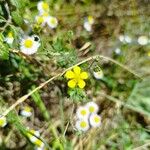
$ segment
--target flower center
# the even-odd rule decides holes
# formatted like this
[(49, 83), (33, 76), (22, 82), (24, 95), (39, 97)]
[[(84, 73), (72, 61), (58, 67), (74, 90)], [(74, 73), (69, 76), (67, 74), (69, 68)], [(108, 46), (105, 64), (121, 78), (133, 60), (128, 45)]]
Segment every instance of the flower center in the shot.
[(30, 107), (26, 107), (23, 109), (27, 112), (31, 112), (31, 108)]
[(43, 142), (41, 140), (37, 139), (36, 140), (34, 143), (36, 145), (40, 147), (42, 146)]
[(33, 45), (33, 41), (29, 39), (25, 40), (24, 46), (28, 48), (31, 48)]
[(95, 23), (94, 22), (94, 20), (92, 16), (88, 16), (88, 22), (91, 24)]
[(50, 21), (51, 24), (54, 25), (56, 24), (56, 19), (55, 18), (51, 18)]
[(13, 36), (12, 32), (9, 32), (8, 35), (9, 38), (13, 38)]
[(95, 107), (91, 106), (90, 105), (89, 110), (91, 113), (94, 112), (94, 108)]
[(38, 24), (42, 24), (44, 22), (44, 18), (42, 17), (38, 17), (37, 22)]
[(81, 127), (84, 128), (87, 126), (86, 122), (82, 121), (80, 124)]
[(84, 115), (82, 116), (86, 115), (86, 110), (81, 110), (81, 115)]
[(3, 126), (5, 124), (5, 120), (4, 119), (0, 119), (0, 126)]
[(94, 119), (95, 123), (99, 123), (100, 122), (100, 118), (96, 116)]
[(48, 10), (49, 8), (48, 4), (44, 2), (42, 3), (42, 7), (44, 10)]

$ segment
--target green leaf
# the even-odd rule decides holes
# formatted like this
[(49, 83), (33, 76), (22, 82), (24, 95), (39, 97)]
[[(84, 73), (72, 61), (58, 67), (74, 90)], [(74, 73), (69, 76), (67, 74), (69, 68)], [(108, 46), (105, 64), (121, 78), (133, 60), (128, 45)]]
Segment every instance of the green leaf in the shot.
[(148, 77), (143, 80), (143, 81), (136, 84), (128, 100), (127, 104), (133, 107), (138, 111), (149, 116), (150, 116), (150, 77)]
[(22, 8), (25, 7), (26, 3), (26, 0), (10, 0), (11, 4), (16, 7), (18, 8)]
[(22, 25), (23, 23), (23, 19), (21, 15), (19, 10), (15, 10), (17, 11), (13, 11), (11, 14), (13, 21), (18, 25)]
[(4, 60), (8, 60), (9, 56), (9, 50), (7, 45), (1, 41), (0, 42), (0, 61), (1, 59)]

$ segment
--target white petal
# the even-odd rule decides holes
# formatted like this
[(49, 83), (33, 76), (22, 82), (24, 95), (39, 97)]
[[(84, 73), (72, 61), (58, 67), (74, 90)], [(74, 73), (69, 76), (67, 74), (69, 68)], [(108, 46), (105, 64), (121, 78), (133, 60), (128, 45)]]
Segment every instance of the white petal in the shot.
[[(88, 118), (89, 116), (89, 111), (87, 107), (80, 106), (77, 110), (76, 113), (77, 118), (80, 119)], [(86, 112), (86, 114), (82, 114), (82, 111)]]
[(146, 36), (140, 36), (138, 39), (138, 43), (141, 45), (147, 45), (148, 43), (148, 37)]
[[(88, 102), (85, 107), (89, 110), (90, 113), (96, 113), (99, 111), (99, 106), (93, 101), (89, 102)], [(90, 108), (91, 109), (92, 107), (93, 111), (94, 112), (91, 112)]]
[[(75, 126), (78, 131), (82, 131), (85, 132), (86, 131), (90, 128), (89, 123), (87, 119), (83, 119), (83, 120), (77, 120)], [(84, 127), (84, 128), (80, 126), (81, 122), (83, 122), (84, 121), (86, 123), (86, 127)]]
[[(90, 125), (93, 127), (99, 127), (101, 124), (101, 117), (99, 115), (95, 114), (91, 114), (89, 121), (90, 121)], [(98, 117), (100, 121), (99, 122), (95, 122), (95, 119), (93, 118)]]
[(92, 25), (87, 22), (84, 22), (84, 25), (83, 25), (85, 29), (89, 32), (92, 30)]

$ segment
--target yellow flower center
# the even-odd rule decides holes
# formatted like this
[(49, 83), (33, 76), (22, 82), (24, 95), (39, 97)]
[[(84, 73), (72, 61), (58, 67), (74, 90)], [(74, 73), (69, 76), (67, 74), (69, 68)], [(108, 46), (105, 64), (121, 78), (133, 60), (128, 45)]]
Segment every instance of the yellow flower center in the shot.
[(50, 15), (46, 12), (45, 12), (41, 15), (45, 17), (49, 16)]
[(94, 108), (95, 107), (91, 106), (89, 108), (90, 113), (94, 112)]
[(12, 32), (9, 32), (8, 35), (9, 38), (13, 38), (13, 36)]
[(86, 115), (86, 110), (81, 110), (81, 115), (84, 115), (82, 116)]
[(97, 115), (94, 119), (95, 123), (99, 123), (100, 121), (100, 119)]
[(24, 45), (25, 47), (30, 48), (33, 46), (33, 41), (29, 39), (27, 39), (26, 41), (25, 39)]
[(5, 123), (5, 119), (1, 118), (3, 119), (0, 119), (0, 126), (3, 126)]
[(31, 112), (31, 108), (30, 107), (26, 107), (23, 109), (27, 112)]
[(38, 24), (42, 24), (44, 22), (44, 18), (40, 16), (39, 16), (37, 20), (37, 21)]
[(41, 140), (37, 139), (36, 139), (34, 143), (36, 145), (40, 147), (42, 146), (43, 142)]
[(51, 24), (54, 25), (56, 24), (56, 19), (55, 18), (51, 18), (50, 21)]
[(42, 8), (46, 11), (50, 8), (49, 7), (47, 3), (43, 2), (42, 4)]
[(92, 16), (88, 16), (88, 22), (91, 24), (95, 23), (94, 22), (94, 20)]
[(80, 123), (80, 127), (85, 128), (87, 125), (88, 124), (84, 121), (83, 121)]

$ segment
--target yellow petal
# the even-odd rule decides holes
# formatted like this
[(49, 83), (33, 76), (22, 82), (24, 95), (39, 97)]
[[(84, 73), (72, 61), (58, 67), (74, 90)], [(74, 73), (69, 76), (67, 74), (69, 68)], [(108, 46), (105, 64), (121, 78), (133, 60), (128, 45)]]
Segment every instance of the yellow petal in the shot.
[(76, 84), (75, 80), (71, 80), (68, 82), (68, 86), (71, 88), (75, 88)]
[(77, 75), (79, 75), (81, 71), (81, 68), (79, 66), (75, 66), (73, 69), (74, 73)]
[(80, 80), (78, 81), (78, 85), (80, 88), (84, 88), (86, 84), (85, 84), (84, 80)]
[(80, 78), (83, 79), (87, 79), (88, 77), (88, 73), (87, 72), (83, 72), (80, 74)]
[(74, 74), (73, 71), (70, 70), (66, 72), (65, 76), (67, 79), (71, 79), (74, 78)]

